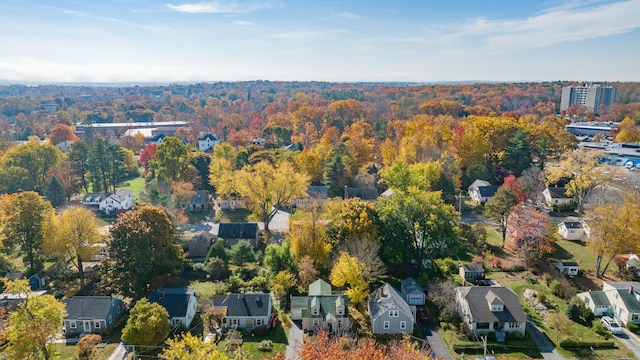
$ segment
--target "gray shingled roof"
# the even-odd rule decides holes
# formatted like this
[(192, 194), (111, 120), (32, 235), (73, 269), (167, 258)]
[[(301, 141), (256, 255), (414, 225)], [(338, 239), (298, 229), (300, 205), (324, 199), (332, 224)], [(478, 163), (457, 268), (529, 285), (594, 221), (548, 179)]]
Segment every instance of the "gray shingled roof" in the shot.
[(157, 290), (148, 297), (148, 301), (151, 303), (156, 303), (164, 307), (167, 311), (170, 318), (186, 316), (190, 296), (195, 293), (193, 289), (185, 288), (162, 288)]
[(603, 291), (589, 291), (588, 293), (591, 298), (596, 306), (600, 305), (601, 306), (611, 306), (611, 304), (606, 295)]
[(465, 272), (484, 272), (484, 269), (482, 264), (462, 264), (463, 269), (464, 267)]
[(209, 196), (208, 191), (204, 190), (197, 190), (195, 195), (191, 197), (190, 202), (190, 204), (197, 205), (203, 205), (207, 204), (209, 200)]
[(376, 188), (348, 188), (346, 189), (347, 197), (348, 199), (357, 198), (359, 198), (363, 200), (373, 200), (377, 199), (378, 195), (377, 190)]
[(481, 197), (493, 197), (498, 190), (500, 186), (481, 186), (477, 188)]
[[(477, 287), (457, 287), (456, 290), (461, 296), (469, 304), (470, 314), (472, 321), (481, 323), (501, 322), (526, 322), (527, 318), (520, 304), (518, 296), (509, 288), (501, 287)], [(489, 297), (498, 297), (504, 304), (504, 310), (497, 312), (490, 311), (487, 297), (490, 292), (494, 294)]]
[(386, 282), (382, 287), (373, 292), (369, 300), (369, 306), (370, 318), (374, 319), (380, 315), (392, 309), (398, 309), (408, 315), (412, 314), (411, 309), (402, 296), (396, 289)]
[(414, 279), (410, 277), (405, 279), (404, 279), (401, 284), (401, 290), (406, 294), (417, 292), (424, 293), (424, 291), (421, 285)]
[(214, 307), (227, 307), (227, 316), (236, 317), (244, 317), (269, 316), (269, 308), (270, 294), (257, 293), (259, 294), (238, 294), (220, 295), (214, 297)]
[(630, 313), (640, 313), (640, 301), (636, 298), (636, 294), (627, 290), (623, 290), (619, 289), (615, 291), (617, 291), (619, 296), (623, 301), (625, 305)]
[(570, 197), (566, 195), (566, 188), (564, 187), (548, 187), (549, 193), (552, 199), (553, 198), (568, 198)]
[(220, 223), (219, 226), (218, 237), (225, 239), (255, 239), (259, 231), (258, 223)]
[(108, 314), (112, 300), (112, 296), (76, 296), (64, 300), (66, 308), (67, 315), (64, 319), (105, 319)]

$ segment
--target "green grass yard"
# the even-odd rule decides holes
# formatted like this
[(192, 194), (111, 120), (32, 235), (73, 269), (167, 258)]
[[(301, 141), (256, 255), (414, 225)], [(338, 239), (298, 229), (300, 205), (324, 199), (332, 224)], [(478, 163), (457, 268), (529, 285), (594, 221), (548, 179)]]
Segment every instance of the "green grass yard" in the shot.
[(134, 199), (138, 199), (141, 192), (144, 190), (145, 186), (145, 181), (144, 177), (139, 177), (126, 181), (127, 185), (121, 188), (126, 189), (133, 191), (134, 197)]

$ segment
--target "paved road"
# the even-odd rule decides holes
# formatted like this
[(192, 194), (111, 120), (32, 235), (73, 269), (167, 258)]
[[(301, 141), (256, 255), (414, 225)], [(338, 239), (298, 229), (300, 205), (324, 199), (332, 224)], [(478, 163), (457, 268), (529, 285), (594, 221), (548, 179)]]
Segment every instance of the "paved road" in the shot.
[(564, 360), (565, 358), (559, 354), (559, 353), (555, 348), (554, 344), (548, 339), (546, 335), (542, 332), (529, 320), (526, 326), (526, 332), (531, 335), (532, 339), (536, 344), (545, 360)]
[(285, 355), (287, 360), (297, 360), (301, 358), (297, 355), (299, 346), (301, 345), (303, 341), (304, 333), (301, 328), (302, 326), (300, 321), (292, 321), (292, 325), (290, 329), (289, 328), (288, 342)]
[(623, 328), (624, 334), (617, 336), (617, 339), (631, 351), (633, 352), (636, 358), (640, 359), (640, 338), (636, 335), (632, 333), (627, 329)]
[(448, 351), (444, 342), (437, 328), (432, 320), (425, 323), (419, 323), (422, 334), (428, 342), (431, 347), (433, 356), (438, 359), (452, 360), (452, 358)]

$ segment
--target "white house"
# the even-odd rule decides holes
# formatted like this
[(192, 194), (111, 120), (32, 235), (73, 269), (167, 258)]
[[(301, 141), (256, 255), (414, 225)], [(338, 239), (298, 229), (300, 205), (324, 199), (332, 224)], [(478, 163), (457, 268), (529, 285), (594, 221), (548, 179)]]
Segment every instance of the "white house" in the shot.
[(54, 145), (63, 153), (68, 153), (71, 148), (73, 144), (74, 143), (69, 140), (65, 140), (65, 141)]
[(220, 139), (216, 136), (212, 134), (209, 133), (198, 139), (198, 146), (199, 150), (205, 152), (211, 149), (211, 150), (217, 145), (221, 143)]
[(252, 294), (246, 294), (234, 293), (236, 294), (218, 295), (214, 297), (213, 308), (220, 309), (225, 311), (225, 316), (223, 325), (228, 328), (233, 328), (252, 329), (256, 327), (268, 326), (272, 310), (272, 303), (270, 295), (262, 293)]
[(590, 236), (590, 229), (588, 225), (583, 221), (580, 222), (561, 222), (558, 226), (557, 232), (566, 240), (582, 240)]
[(579, 267), (577, 262), (573, 261), (562, 261), (564, 262), (560, 262), (556, 263), (556, 268), (558, 269), (560, 273), (568, 276), (572, 278), (578, 275)]
[[(630, 322), (636, 324), (640, 324), (640, 282), (603, 282), (602, 291), (593, 291), (580, 293), (578, 295), (594, 313), (606, 313), (611, 315), (625, 326)], [(608, 306), (605, 312), (605, 306)]]
[(542, 193), (546, 203), (550, 206), (553, 207), (566, 205), (570, 205), (573, 201), (573, 198), (566, 195), (566, 188), (562, 187), (547, 187)]
[(167, 311), (169, 315), (170, 326), (175, 327), (182, 326), (188, 329), (197, 311), (197, 299), (193, 289), (187, 288), (160, 288), (150, 295), (148, 299), (149, 303), (156, 303), (164, 307)]
[(218, 199), (217, 202), (218, 207), (222, 210), (230, 210), (243, 209), (244, 207), (244, 201), (240, 199)]
[(466, 326), (477, 336), (491, 332), (495, 332), (497, 337), (502, 335), (505, 332), (518, 332), (524, 336), (526, 329), (527, 317), (520, 304), (518, 296), (511, 289), (503, 287), (491, 287), (473, 286), (471, 287), (456, 287), (456, 300), (459, 306), (459, 312)]
[(104, 199), (99, 203), (99, 209), (107, 214), (113, 211), (126, 210), (130, 209), (133, 205), (134, 202), (133, 193), (131, 190), (124, 189), (120, 189), (110, 195)]
[(489, 202), (495, 194), (499, 188), (498, 186), (491, 186), (489, 182), (483, 180), (477, 179), (468, 187), (468, 191), (470, 198), (478, 203), (483, 204)]

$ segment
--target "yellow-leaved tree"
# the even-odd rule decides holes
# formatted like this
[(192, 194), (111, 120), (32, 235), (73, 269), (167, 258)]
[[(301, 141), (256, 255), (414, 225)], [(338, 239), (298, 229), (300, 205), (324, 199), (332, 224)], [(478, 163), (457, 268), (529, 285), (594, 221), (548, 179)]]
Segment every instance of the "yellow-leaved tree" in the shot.
[(45, 254), (52, 255), (63, 261), (69, 259), (72, 264), (77, 268), (80, 279), (84, 283), (83, 261), (87, 261), (99, 251), (106, 244), (102, 245), (102, 237), (99, 232), (97, 219), (91, 210), (79, 206), (72, 206), (64, 209), (58, 214), (51, 214), (50, 219), (43, 224), (45, 236), (43, 244), (43, 250)]
[(341, 252), (331, 271), (330, 278), (332, 286), (341, 287), (347, 286), (345, 293), (351, 302), (355, 305), (364, 303), (369, 293), (368, 286), (369, 285), (365, 279), (364, 273), (366, 269), (366, 265), (361, 262), (355, 257), (350, 255), (346, 252)]
[(170, 360), (227, 360), (230, 358), (223, 352), (218, 351), (217, 345), (213, 342), (205, 343), (202, 338), (195, 336), (188, 332), (178, 337), (166, 341), (167, 346), (159, 356), (161, 359)]

